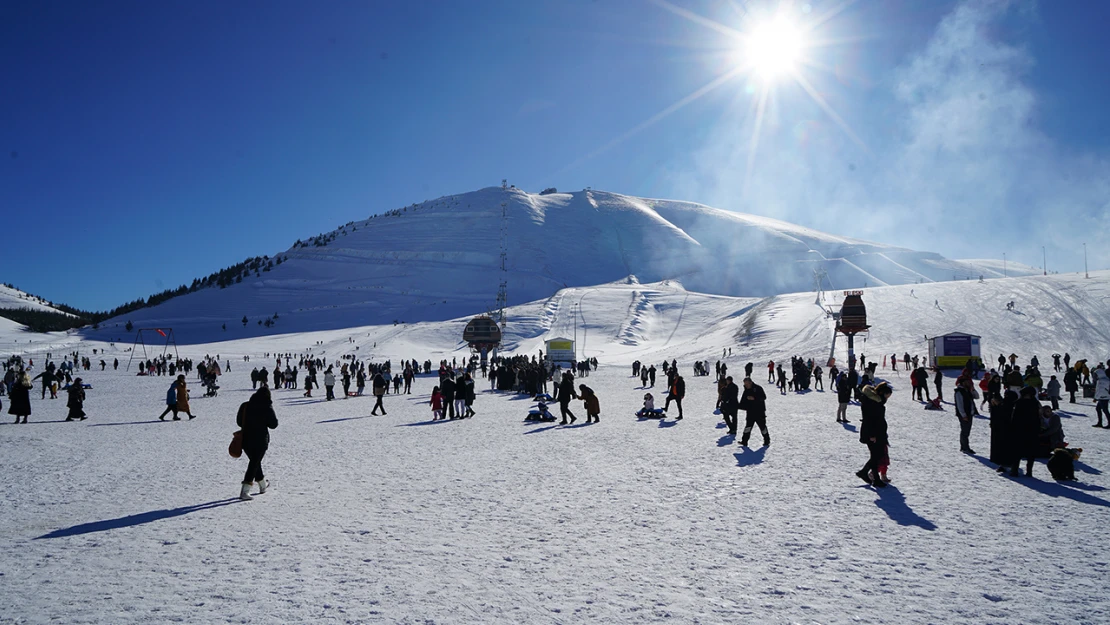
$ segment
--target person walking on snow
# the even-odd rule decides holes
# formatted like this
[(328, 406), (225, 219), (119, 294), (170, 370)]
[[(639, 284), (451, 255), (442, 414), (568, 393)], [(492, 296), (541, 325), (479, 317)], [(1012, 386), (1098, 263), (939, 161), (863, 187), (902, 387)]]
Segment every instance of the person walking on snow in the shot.
[(372, 415), (376, 415), (379, 408), (381, 409), (383, 417), (386, 413), (382, 400), (386, 390), (386, 383), (381, 372), (380, 371), (374, 375), (372, 382), (372, 391), (376, 399), (376, 401), (371, 413)]
[(733, 436), (737, 435), (738, 421), (739, 399), (739, 389), (730, 376), (725, 379), (726, 383), (721, 393), (721, 398), (720, 409), (728, 429), (728, 433)]
[(250, 490), (253, 483), (257, 482), (260, 494), (265, 493), (268, 487), (261, 464), (262, 460), (268, 449), (270, 439), (269, 430), (277, 428), (278, 422), (273, 408), (270, 390), (266, 385), (262, 385), (247, 402), (241, 404), (236, 419), (237, 425), (241, 428), (243, 452), (248, 458), (248, 465), (241, 486), (239, 498), (243, 500), (253, 500)]
[(678, 408), (679, 413), (675, 420), (682, 420), (683, 416), (682, 400), (685, 394), (685, 383), (683, 377), (676, 372), (673, 377), (665, 403), (664, 412), (668, 411), (670, 403), (674, 401)]
[(561, 425), (568, 425), (568, 417), (570, 423), (574, 423), (577, 419), (569, 409), (570, 400), (579, 398), (575, 392), (573, 383), (574, 379), (572, 373), (568, 371), (563, 373), (561, 381), (556, 388), (556, 398), (560, 405), (560, 411), (562, 419)]
[(861, 410), (860, 441), (868, 446), (869, 460), (856, 475), (865, 482), (879, 488), (885, 487), (886, 483), (879, 475), (880, 468), (886, 457), (888, 441), (887, 423), (885, 417), (885, 404), (893, 392), (889, 384), (882, 382), (875, 386), (865, 386), (862, 392), (860, 403)]
[(176, 408), (175, 415), (180, 412), (187, 414), (189, 419), (194, 419), (196, 415), (193, 415), (190, 410), (188, 392), (186, 380), (184, 375), (178, 375), (176, 382)]
[(746, 448), (754, 425), (758, 425), (763, 438), (763, 447), (770, 446), (770, 438), (766, 422), (766, 396), (762, 387), (756, 384), (749, 378), (745, 378), (743, 382), (744, 388), (738, 407), (746, 412), (746, 423), (740, 444)]
[(83, 403), (85, 399), (85, 393), (82, 380), (79, 376), (71, 384), (68, 390), (68, 395), (67, 406), (69, 410), (66, 421), (83, 420), (88, 419), (83, 409)]

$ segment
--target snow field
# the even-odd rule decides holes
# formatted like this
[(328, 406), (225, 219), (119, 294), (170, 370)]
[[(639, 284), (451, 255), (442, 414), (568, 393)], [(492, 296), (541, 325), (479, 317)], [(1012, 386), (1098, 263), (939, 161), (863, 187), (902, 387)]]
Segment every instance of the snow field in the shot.
[[(481, 393), (473, 420), (431, 423), (427, 399), (434, 377), (419, 377), (412, 396), (386, 396), (387, 417), (369, 417), (372, 397), (324, 402), (292, 390), (275, 391), (279, 421), (264, 466), (274, 489), (249, 503), (234, 500), (246, 461), (226, 456), (237, 404), (249, 397), (249, 365), (233, 359), (218, 398), (206, 398), (192, 379), (194, 421), (157, 422), (169, 378), (146, 378), (120, 372), (87, 372), (89, 421), (64, 424), (64, 400), (34, 399), (30, 425), (0, 425), (0, 465), (11, 478), (0, 485), (0, 620), (22, 623), (246, 622), (397, 623), (741, 622), (808, 623), (1100, 623), (1110, 618), (1102, 582), (1109, 572), (1106, 549), (1097, 538), (1106, 518), (1108, 480), (1101, 470), (1110, 433), (1092, 427), (1092, 404), (1064, 405), (1068, 442), (1085, 449), (1077, 483), (1057, 485), (1039, 463), (1033, 480), (999, 477), (983, 460), (989, 452), (987, 420), (976, 420), (972, 441), (976, 458), (958, 453), (958, 427), (949, 405), (944, 413), (925, 412), (900, 387), (889, 406), (893, 487), (875, 491), (852, 475), (867, 458), (855, 432), (859, 408), (850, 408), (851, 426), (834, 423), (835, 398), (820, 392), (782, 397), (767, 384), (772, 447), (743, 449), (730, 440), (713, 410), (712, 378), (695, 378), (680, 358), (688, 387), (684, 421), (638, 421), (632, 416), (644, 394), (626, 366), (606, 366), (585, 380), (601, 397), (601, 424), (584, 426), (580, 401), (571, 404), (580, 421), (574, 426), (522, 422), (530, 402), (513, 395)], [(736, 355), (729, 367), (736, 375), (747, 356)], [(663, 376), (652, 391), (662, 406)]]

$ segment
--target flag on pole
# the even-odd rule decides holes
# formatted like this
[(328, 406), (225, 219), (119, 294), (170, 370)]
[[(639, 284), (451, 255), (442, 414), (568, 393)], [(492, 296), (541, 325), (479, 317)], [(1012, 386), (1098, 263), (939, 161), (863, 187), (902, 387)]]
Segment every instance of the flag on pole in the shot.
[(165, 337), (167, 336), (165, 332), (164, 331), (160, 329), (156, 329), (156, 332), (163, 337)]

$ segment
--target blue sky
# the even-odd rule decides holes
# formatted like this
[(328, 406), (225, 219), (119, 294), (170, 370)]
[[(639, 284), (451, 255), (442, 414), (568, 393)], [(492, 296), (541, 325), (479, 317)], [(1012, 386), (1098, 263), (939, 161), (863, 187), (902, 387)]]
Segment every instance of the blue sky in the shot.
[[(1086, 240), (1092, 268), (1110, 267), (1110, 183), (1107, 54), (1102, 25), (1110, 22), (1110, 2), (787, 2), (596, 0), (545, 2), (265, 2), (7, 2), (0, 5), (0, 197), (5, 253), (0, 278), (38, 295), (84, 308), (103, 309), (187, 282), (245, 258), (284, 250), (295, 240), (413, 202), (498, 184), (503, 177), (527, 190), (599, 188), (628, 194), (698, 201), (723, 208), (773, 216), (829, 231), (966, 258), (1007, 258), (1039, 266), (1044, 244), (1050, 270), (1082, 271), (1082, 242)], [(659, 114), (737, 66), (736, 40), (705, 22), (744, 32), (762, 15), (783, 9), (808, 29), (801, 84), (788, 76), (769, 82), (743, 72), (666, 115)], [(765, 89), (769, 96), (756, 133), (756, 104)]]

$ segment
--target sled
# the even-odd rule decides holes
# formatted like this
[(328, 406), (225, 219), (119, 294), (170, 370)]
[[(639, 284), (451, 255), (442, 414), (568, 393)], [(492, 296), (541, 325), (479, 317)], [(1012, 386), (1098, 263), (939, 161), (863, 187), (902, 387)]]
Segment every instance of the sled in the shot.
[(641, 410), (634, 414), (640, 419), (661, 419), (665, 418), (665, 412), (661, 409), (654, 409), (656, 410), (649, 411)]

